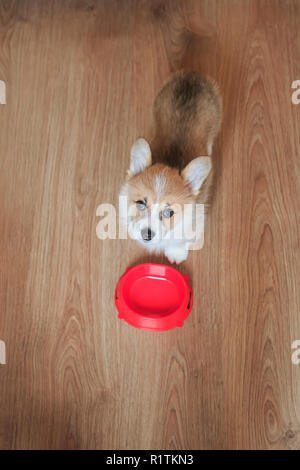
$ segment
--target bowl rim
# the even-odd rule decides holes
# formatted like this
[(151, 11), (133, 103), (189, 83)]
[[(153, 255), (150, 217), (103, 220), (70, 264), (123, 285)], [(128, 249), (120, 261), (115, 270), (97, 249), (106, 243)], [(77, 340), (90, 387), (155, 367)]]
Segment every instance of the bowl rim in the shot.
[[(171, 266), (157, 263), (141, 263), (125, 270), (124, 274), (120, 278), (115, 289), (115, 302), (119, 315), (118, 314), (119, 319), (123, 319), (128, 323), (136, 328), (160, 331), (164, 331), (177, 327), (175, 326), (181, 327), (184, 321), (190, 313), (193, 303), (193, 294), (192, 289), (188, 281), (189, 277), (183, 274)], [(140, 312), (129, 305), (125, 298), (123, 293), (124, 283), (129, 272), (142, 270), (149, 266), (163, 268), (168, 271), (172, 271), (182, 284), (184, 294), (174, 310), (162, 316), (145, 314)], [(123, 306), (120, 305), (120, 299), (123, 299)], [(167, 278), (169, 277), (160, 275), (158, 276)]]

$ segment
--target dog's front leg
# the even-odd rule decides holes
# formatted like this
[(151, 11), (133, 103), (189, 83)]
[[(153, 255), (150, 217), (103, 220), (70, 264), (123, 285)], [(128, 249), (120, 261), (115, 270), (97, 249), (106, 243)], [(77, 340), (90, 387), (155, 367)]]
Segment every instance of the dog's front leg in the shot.
[(174, 263), (179, 264), (188, 258), (188, 250), (186, 245), (184, 244), (185, 245), (170, 246), (166, 248), (164, 252), (170, 263)]

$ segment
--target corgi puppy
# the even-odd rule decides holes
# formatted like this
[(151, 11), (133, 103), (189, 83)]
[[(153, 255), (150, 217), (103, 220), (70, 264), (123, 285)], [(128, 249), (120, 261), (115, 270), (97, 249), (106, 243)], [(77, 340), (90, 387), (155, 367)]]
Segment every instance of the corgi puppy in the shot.
[(160, 91), (155, 100), (153, 109), (154, 119), (154, 138), (149, 144), (143, 137), (136, 140), (131, 149), (130, 162), (127, 178), (120, 191), (120, 216), (126, 225), (129, 235), (150, 251), (158, 253), (163, 252), (171, 263), (180, 263), (187, 258), (189, 249), (202, 234), (197, 234), (195, 239), (188, 239), (185, 234), (189, 232), (195, 220), (196, 204), (207, 204), (212, 183), (213, 162), (211, 157), (213, 145), (221, 124), (221, 100), (219, 90), (216, 83), (193, 72), (182, 71), (174, 74)]

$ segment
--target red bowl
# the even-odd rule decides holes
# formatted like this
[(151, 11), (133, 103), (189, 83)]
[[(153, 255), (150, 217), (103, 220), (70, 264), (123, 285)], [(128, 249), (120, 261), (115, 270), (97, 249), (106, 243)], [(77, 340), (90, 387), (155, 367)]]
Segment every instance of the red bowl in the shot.
[(169, 266), (150, 263), (145, 263), (127, 269), (125, 273), (120, 279), (115, 290), (115, 303), (119, 313), (118, 318), (123, 319), (128, 323), (136, 328), (159, 331), (165, 331), (177, 327), (182, 327), (184, 321), (192, 310), (193, 295), (191, 287), (188, 281), (188, 276), (185, 276), (175, 269)]

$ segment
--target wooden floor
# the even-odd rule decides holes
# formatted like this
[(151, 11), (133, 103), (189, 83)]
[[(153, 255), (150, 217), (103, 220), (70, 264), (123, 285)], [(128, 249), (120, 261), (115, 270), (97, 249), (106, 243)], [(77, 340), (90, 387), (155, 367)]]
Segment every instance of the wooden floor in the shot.
[[(291, 343), (300, 338), (300, 255), (299, 244), (300, 218), (300, 105), (293, 105), (291, 83), (300, 78), (300, 0), (207, 0), (191, 1), (101, 0), (17, 0), (0, 2), (0, 79), (6, 83), (6, 104), (0, 105), (0, 237), (1, 257), (0, 292), (0, 339), (6, 343), (6, 365), (0, 365), (0, 448), (7, 449), (300, 449), (300, 365), (293, 365)], [(218, 166), (217, 187), (206, 228), (204, 249), (192, 253), (179, 269), (190, 276), (196, 303), (183, 328), (161, 333), (139, 331), (117, 319), (113, 298), (115, 284), (126, 268), (143, 261), (168, 261), (148, 255), (129, 240), (98, 240), (96, 208), (102, 202), (115, 203), (128, 165), (130, 147), (137, 136), (150, 136), (152, 100), (166, 78), (179, 67), (193, 68), (218, 80), (224, 99), (224, 124), (213, 155)]]

